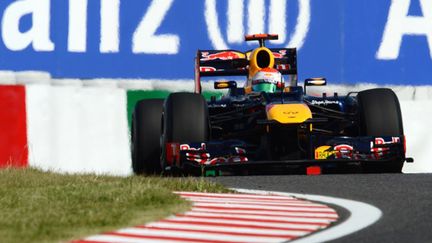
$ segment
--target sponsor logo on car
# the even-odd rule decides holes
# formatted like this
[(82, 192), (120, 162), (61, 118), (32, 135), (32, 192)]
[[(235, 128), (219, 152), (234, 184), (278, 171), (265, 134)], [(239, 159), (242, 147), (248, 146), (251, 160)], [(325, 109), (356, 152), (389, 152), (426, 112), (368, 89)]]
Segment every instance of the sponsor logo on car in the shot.
[(274, 58), (279, 59), (283, 58), (286, 54), (286, 50), (280, 50), (277, 52), (272, 52), (272, 53), (274, 57)]
[(203, 61), (207, 61), (219, 59), (220, 60), (230, 60), (242, 58), (245, 55), (243, 54), (238, 52), (230, 51), (221, 51), (223, 52), (211, 53), (211, 54), (208, 52), (202, 52), (202, 58), (199, 60)]
[(332, 158), (339, 159), (349, 159), (353, 157), (353, 150), (354, 150), (353, 146), (345, 144), (339, 144), (341, 145), (329, 146), (330, 145), (321, 146), (315, 149), (315, 159), (320, 160)]
[(335, 104), (339, 105), (340, 103), (339, 101), (335, 100), (312, 100), (311, 103), (313, 105), (330, 105)]
[(213, 67), (203, 66), (198, 67), (200, 68), (200, 72), (213, 72), (217, 71), (217, 69)]
[(350, 159), (352, 158), (353, 150), (354, 150), (353, 146), (352, 146), (345, 144), (340, 144), (342, 145), (338, 145), (334, 146), (334, 150), (336, 151), (335, 156), (335, 158), (339, 159), (343, 158)]
[(320, 160), (327, 159), (334, 155), (335, 153), (331, 146), (321, 146), (316, 149), (315, 150), (315, 159)]
[(277, 69), (281, 71), (285, 70), (289, 70), (291, 69), (291, 65), (287, 64), (277, 64), (276, 66), (276, 70)]
[(379, 159), (387, 155), (390, 150), (390, 148), (388, 147), (382, 147), (382, 145), (395, 144), (397, 144), (401, 142), (400, 139), (400, 137), (392, 137), (390, 141), (385, 141), (385, 139), (381, 137), (377, 137), (373, 142), (372, 140), (370, 144), (371, 148), (372, 156), (374, 159)]
[(206, 150), (206, 144), (201, 142), (200, 147), (191, 147), (191, 145), (187, 144), (182, 144), (180, 145), (180, 149), (181, 151), (186, 150), (202, 151)]

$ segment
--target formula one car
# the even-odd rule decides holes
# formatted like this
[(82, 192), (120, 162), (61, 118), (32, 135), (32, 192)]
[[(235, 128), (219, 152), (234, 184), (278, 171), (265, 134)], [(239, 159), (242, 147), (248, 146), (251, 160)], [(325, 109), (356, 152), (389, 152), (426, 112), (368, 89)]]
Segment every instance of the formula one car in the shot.
[[(405, 139), (400, 108), (398, 99), (393, 90), (382, 88), (349, 93), (343, 96), (337, 94), (317, 96), (306, 95), (306, 87), (325, 85), (327, 79), (321, 78), (306, 79), (303, 86), (297, 85), (297, 61), (295, 48), (266, 48), (265, 40), (277, 39), (277, 35), (266, 34), (246, 35), (245, 41), (259, 41), (259, 47), (245, 53), (233, 50), (201, 50), (197, 52), (195, 71), (195, 92), (172, 93), (165, 99), (145, 99), (138, 102), (134, 111), (131, 137), (132, 145), (132, 167), (136, 174), (157, 174), (163, 172), (179, 172), (206, 175), (273, 173), (299, 173), (316, 174), (341, 171), (349, 167), (359, 168), (359, 172), (383, 172), (400, 173), (405, 160), (410, 163), (413, 159), (405, 157)], [(201, 76), (243, 76), (247, 77), (244, 87), (238, 87), (236, 81), (215, 81), (214, 89), (227, 89), (227, 94), (219, 98), (213, 97), (207, 102), (201, 94)]]

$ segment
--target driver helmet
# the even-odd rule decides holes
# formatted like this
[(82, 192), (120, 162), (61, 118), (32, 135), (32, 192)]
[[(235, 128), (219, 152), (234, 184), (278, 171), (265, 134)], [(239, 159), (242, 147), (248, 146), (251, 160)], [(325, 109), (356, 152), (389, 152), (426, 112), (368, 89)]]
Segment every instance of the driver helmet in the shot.
[(277, 70), (273, 68), (264, 68), (257, 72), (252, 78), (252, 91), (257, 92), (264, 92), (273, 93), (277, 91), (277, 88), (281, 88), (284, 86), (282, 86), (284, 81), (282, 76), (280, 72)]

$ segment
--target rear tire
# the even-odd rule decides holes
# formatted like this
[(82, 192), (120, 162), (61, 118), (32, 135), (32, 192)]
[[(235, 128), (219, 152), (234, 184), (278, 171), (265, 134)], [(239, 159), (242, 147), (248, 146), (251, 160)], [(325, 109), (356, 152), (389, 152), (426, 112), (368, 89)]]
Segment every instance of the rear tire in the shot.
[(185, 143), (202, 142), (208, 141), (209, 137), (209, 121), (207, 104), (203, 96), (199, 94), (181, 92), (179, 93), (173, 93), (166, 99), (164, 109), (163, 122), (162, 157), (163, 155), (162, 161), (165, 161), (165, 144), (172, 142), (183, 144)]
[(160, 153), (161, 117), (162, 117), (163, 101), (162, 99), (145, 99), (147, 100), (142, 100), (137, 103), (133, 114), (131, 138), (132, 148), (132, 167), (135, 174), (161, 174)]
[[(385, 136), (404, 136), (402, 118), (399, 101), (395, 93), (391, 89), (379, 88), (359, 92), (357, 97), (359, 109), (359, 119), (360, 123), (359, 130), (360, 136), (374, 136), (378, 137)], [(388, 163), (365, 163), (362, 165), (364, 172), (371, 173), (401, 173), (404, 161), (404, 158), (400, 158)]]

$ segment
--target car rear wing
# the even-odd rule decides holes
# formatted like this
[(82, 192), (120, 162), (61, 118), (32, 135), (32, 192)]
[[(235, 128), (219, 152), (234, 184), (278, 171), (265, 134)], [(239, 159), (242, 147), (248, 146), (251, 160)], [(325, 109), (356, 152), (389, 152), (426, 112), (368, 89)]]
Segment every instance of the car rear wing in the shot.
[[(254, 50), (245, 53), (234, 50), (198, 50), (196, 58), (195, 69), (195, 93), (201, 93), (201, 85), (200, 81), (201, 77), (222, 76), (247, 76), (249, 73), (249, 67), (251, 54)], [(297, 75), (297, 56), (295, 48), (269, 48), (270, 51), (274, 60), (274, 68), (278, 70), (284, 75)]]

